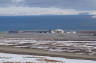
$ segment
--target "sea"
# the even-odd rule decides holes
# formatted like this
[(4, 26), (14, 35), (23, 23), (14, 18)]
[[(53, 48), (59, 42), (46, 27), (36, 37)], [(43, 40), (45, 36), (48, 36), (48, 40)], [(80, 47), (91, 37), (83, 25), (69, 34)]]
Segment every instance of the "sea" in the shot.
[(16, 30), (44, 30), (57, 29), (72, 30), (96, 30), (96, 18), (92, 18), (92, 15), (39, 15), (37, 16), (0, 16), (0, 31)]

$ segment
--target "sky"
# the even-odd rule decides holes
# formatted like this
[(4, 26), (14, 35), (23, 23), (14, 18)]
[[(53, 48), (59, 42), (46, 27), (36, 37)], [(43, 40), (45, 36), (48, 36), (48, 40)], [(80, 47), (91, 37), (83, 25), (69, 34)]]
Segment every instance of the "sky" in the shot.
[[(96, 14), (96, 10), (95, 12), (96, 8), (96, 0), (0, 0), (0, 15), (16, 15), (20, 14), (25, 15), (23, 13), (27, 14), (28, 15), (31, 13), (33, 15), (36, 13), (36, 15), (47, 14), (54, 14), (61, 15), (62, 14), (66, 15), (69, 14), (67, 15), (72, 14), (70, 15), (76, 14), (74, 15), (82, 13)], [(37, 9), (35, 13), (33, 10), (35, 9)], [(25, 10), (24, 11), (24, 12), (21, 11)], [(30, 12), (30, 13), (28, 12), (29, 10)], [(43, 12), (44, 10), (44, 14)]]

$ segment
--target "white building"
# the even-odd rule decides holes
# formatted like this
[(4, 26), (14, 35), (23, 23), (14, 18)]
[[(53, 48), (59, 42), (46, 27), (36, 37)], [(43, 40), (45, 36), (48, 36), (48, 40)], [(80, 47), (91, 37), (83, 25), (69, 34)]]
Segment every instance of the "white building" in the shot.
[(59, 33), (64, 34), (64, 30), (60, 29), (54, 29), (56, 30), (51, 30), (51, 33)]

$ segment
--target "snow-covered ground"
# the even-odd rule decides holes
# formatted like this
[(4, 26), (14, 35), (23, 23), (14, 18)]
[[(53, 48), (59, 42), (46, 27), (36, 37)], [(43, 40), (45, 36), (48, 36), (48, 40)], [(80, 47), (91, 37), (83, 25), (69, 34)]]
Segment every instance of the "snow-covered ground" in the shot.
[(96, 41), (49, 41), (39, 40), (27, 39), (21, 38), (23, 39), (19, 38), (6, 38), (4, 39), (0, 39), (0, 46), (4, 46), (3, 45), (15, 47), (22, 48), (35, 48), (51, 51), (62, 52), (66, 52), (73, 53), (71, 52), (78, 54), (85, 54), (92, 55), (96, 55)]
[[(12, 46), (13, 45), (15, 47), (25, 47), (26, 46), (32, 48), (30, 47), (34, 48), (37, 47), (35, 48), (47, 49), (47, 47), (51, 52), (51, 49), (53, 52), (53, 48), (52, 50), (51, 48), (51, 47), (55, 46), (53, 47), (56, 47), (56, 51), (60, 51), (62, 48), (62, 47), (67, 46), (72, 46), (70, 45), (74, 46), (73, 45), (76, 47), (85, 47), (85, 48), (90, 46), (90, 48), (95, 48), (94, 51), (96, 49), (94, 45), (96, 45), (96, 41), (39, 41), (33, 40), (19, 39), (14, 39), (11, 38), (7, 39), (0, 39), (0, 45), (8, 45)], [(68, 59), (60, 57), (56, 57), (42, 56), (30, 55), (26, 55), (12, 54), (4, 53), (0, 53), (0, 63), (4, 63), (9, 62), (10, 63), (14, 62), (12, 63), (29, 63), (27, 62), (32, 63), (49, 63), (47, 62), (52, 63), (96, 63), (96, 61), (88, 60), (84, 60), (72, 59)], [(48, 48), (49, 47), (50, 47), (50, 49)], [(60, 48), (61, 46), (61, 49)]]
[(25, 55), (15, 54), (1, 53), (0, 54), (0, 63), (8, 62), (12, 63), (10, 62), (16, 63), (14, 62), (23, 63), (29, 63), (27, 62), (34, 63), (96, 63), (96, 61), (88, 60), (82, 60), (72, 59), (68, 59), (59, 57), (55, 57), (43, 56), (29, 55)]

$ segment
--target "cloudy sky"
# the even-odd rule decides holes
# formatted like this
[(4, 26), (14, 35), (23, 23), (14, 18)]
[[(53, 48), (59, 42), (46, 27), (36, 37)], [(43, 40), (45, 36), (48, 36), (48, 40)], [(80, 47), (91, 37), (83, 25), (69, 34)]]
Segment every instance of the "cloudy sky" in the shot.
[[(0, 14), (3, 15), (4, 13), (9, 14), (16, 14), (20, 13), (18, 14), (22, 13), (21, 14), (25, 13), (26, 15), (30, 10), (31, 14), (36, 14), (34, 13), (41, 14), (49, 14), (47, 13), (51, 14), (53, 13), (54, 14), (78, 14), (80, 11), (80, 13), (83, 12), (87, 12), (85, 11), (89, 12), (90, 10), (90, 12), (95, 14), (96, 12), (95, 13), (96, 7), (96, 0), (0, 0)], [(34, 9), (38, 9), (34, 11), (33, 12)], [(25, 10), (24, 11), (24, 12), (21, 11)], [(67, 12), (66, 10), (67, 8)]]

